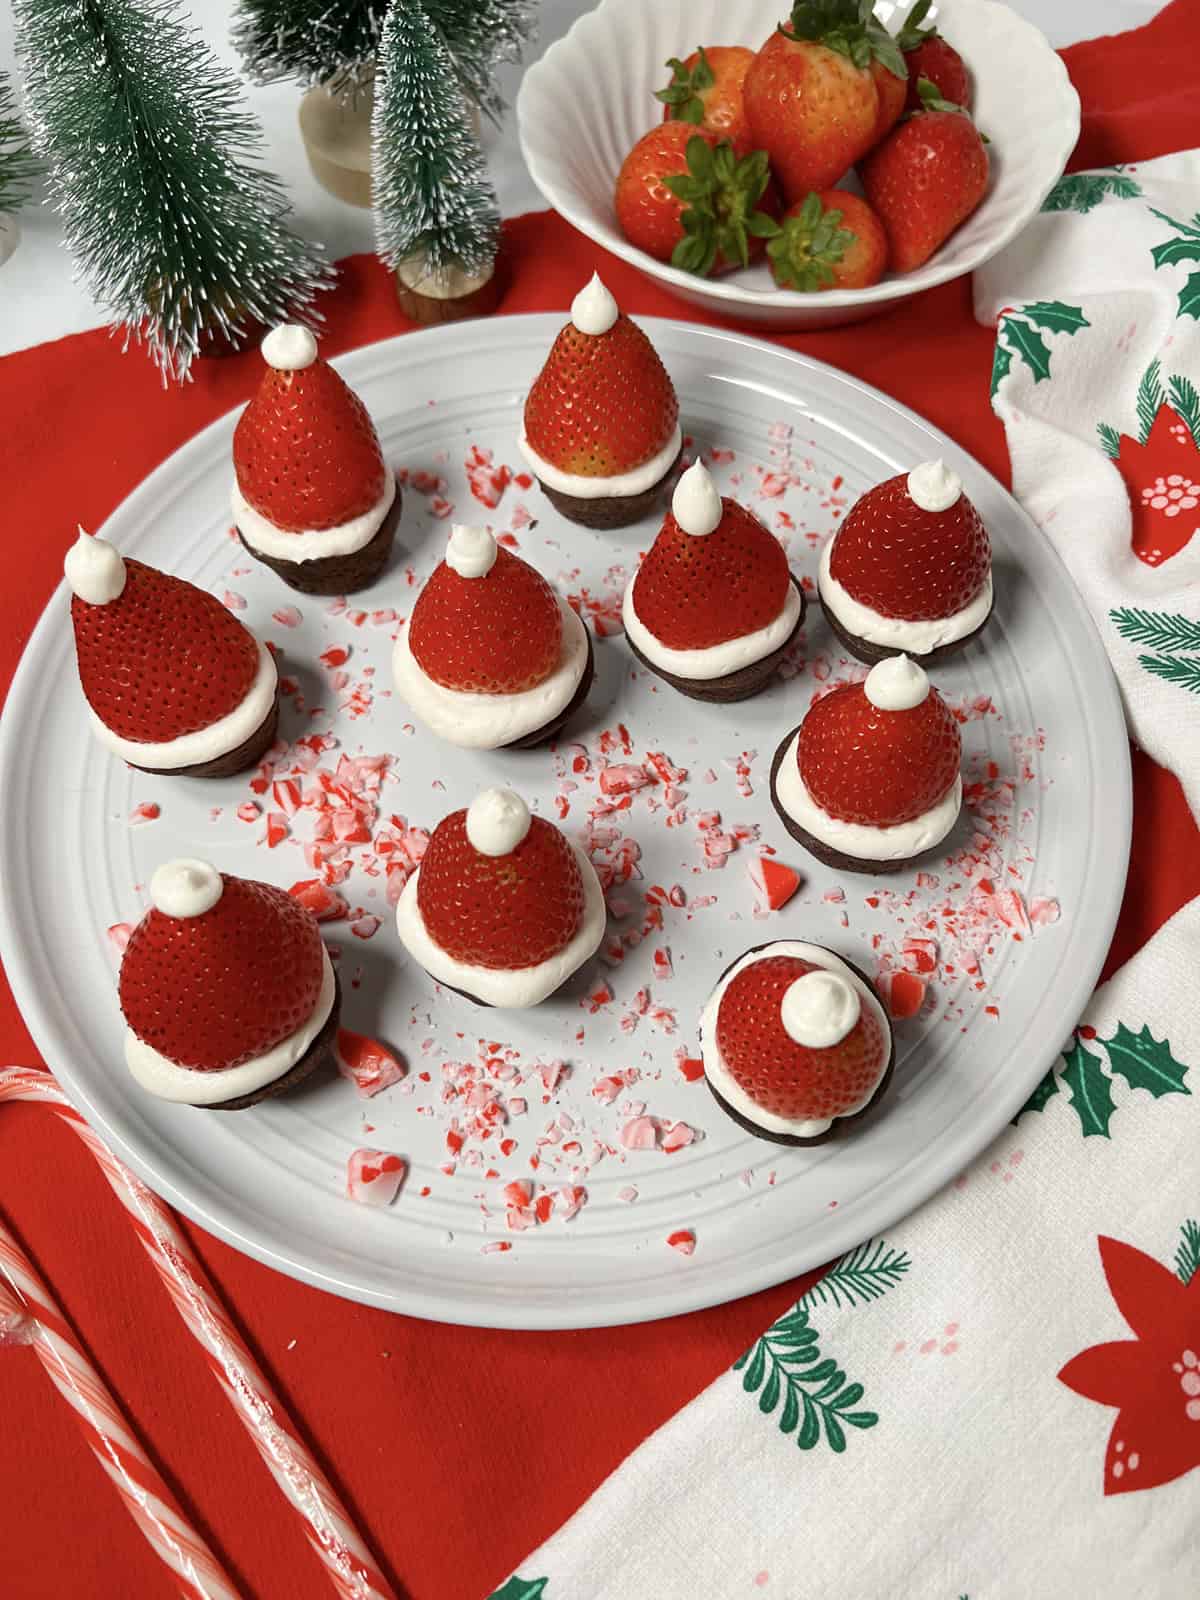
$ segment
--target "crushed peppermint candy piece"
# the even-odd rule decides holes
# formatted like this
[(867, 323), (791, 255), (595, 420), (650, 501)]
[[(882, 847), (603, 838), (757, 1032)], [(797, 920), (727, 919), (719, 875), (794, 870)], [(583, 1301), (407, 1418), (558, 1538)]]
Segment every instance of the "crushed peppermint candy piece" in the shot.
[(376, 1207), (386, 1206), (392, 1203), (398, 1193), (407, 1169), (405, 1161), (396, 1154), (367, 1148), (360, 1148), (351, 1153), (347, 1166), (346, 1192), (348, 1197), (356, 1202)]
[(668, 1235), (666, 1242), (669, 1246), (684, 1256), (691, 1256), (695, 1250), (696, 1242), (694, 1233), (688, 1229), (678, 1229)]
[(644, 1115), (635, 1115), (622, 1128), (620, 1136), (622, 1146), (629, 1150), (645, 1150), (657, 1148), (657, 1128), (653, 1119)]
[(354, 1083), (360, 1097), (370, 1098), (403, 1079), (408, 1071), (404, 1062), (376, 1040), (344, 1028), (338, 1028), (335, 1055), (339, 1074)]
[(161, 807), (156, 802), (139, 802), (130, 813), (129, 821), (132, 826), (156, 820), (161, 816)]
[(801, 880), (799, 874), (791, 868), (767, 856), (759, 856), (751, 859), (748, 864), (748, 871), (752, 882), (769, 910), (778, 910), (789, 901), (799, 888)]

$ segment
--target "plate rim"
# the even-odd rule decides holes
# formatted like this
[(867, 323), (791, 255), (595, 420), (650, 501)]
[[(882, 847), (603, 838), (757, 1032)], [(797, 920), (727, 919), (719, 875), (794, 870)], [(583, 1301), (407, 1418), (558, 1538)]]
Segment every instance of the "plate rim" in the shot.
[[(820, 1263), (773, 1257), (774, 1264), (718, 1284), (684, 1275), (660, 1278), (650, 1310), (615, 1306), (601, 1314), (591, 1307), (580, 1320), (567, 1294), (552, 1311), (538, 1308), (532, 1318), (507, 1302), (490, 1302), (482, 1288), (473, 1288), (448, 1317), (436, 1294), (381, 1292), (279, 1251), (246, 1230), (245, 1206), (212, 1209), (193, 1197), (142, 1146), (100, 1113), (68, 1061), (66, 1069), (53, 1065), (65, 1055), (56, 1047), (61, 1023), (39, 996), (37, 977), (22, 945), (11, 872), (0, 871), (0, 953), (18, 1009), (43, 1059), (69, 1099), (124, 1162), (169, 1204), (242, 1253), (318, 1289), (390, 1311), (460, 1325), (531, 1330), (629, 1325), (720, 1305), (783, 1282)], [(947, 446), (1003, 497), (1031, 540), (1060, 568), (1093, 659), (1072, 662), (1074, 675), (1087, 686), (1092, 725), (1101, 739), (1116, 734), (1104, 795), (1109, 830), (1119, 848), (1120, 872), (1092, 873), (1086, 928), (1076, 906), (1069, 914), (1082, 925), (1087, 959), (1076, 949), (1071, 982), (1056, 989), (1066, 1031), (1082, 1013), (1108, 952), (1123, 896), (1132, 834), (1132, 767), (1119, 689), (1095, 622), (1062, 559), (1015, 497), (971, 454), (916, 411), (865, 381), (815, 357), (740, 331), (697, 324), (682, 318), (636, 317), (647, 329), (708, 346), (734, 345), (872, 399)], [(1033, 1052), (1039, 1071), (1015, 1074), (1006, 1094), (995, 1093), (967, 1138), (947, 1132), (932, 1164), (922, 1149), (919, 1182), (906, 1182), (903, 1202), (893, 1208), (870, 1200), (876, 1219), (864, 1235), (853, 1205), (833, 1214), (820, 1233), (831, 1246), (820, 1258), (829, 1261), (913, 1213), (976, 1158), (1012, 1119), (1058, 1053), (1058, 1038), (1047, 1034), (1045, 1048)], [(52, 592), (23, 649), (0, 716), (0, 793), (7, 793), (21, 754), (22, 706), (37, 687), (38, 660), (46, 639), (63, 623), (65, 579)], [(239, 404), (192, 435), (142, 479), (98, 529), (137, 514), (139, 499), (153, 495), (180, 455), (201, 448), (206, 437), (231, 425)], [(360, 345), (332, 359), (351, 376), (357, 359), (451, 340), (464, 326), (450, 323)], [(472, 339), (504, 332), (544, 340), (560, 326), (562, 312), (531, 312), (491, 320), (485, 331), (470, 323)], [(11, 852), (6, 835), (0, 833), (0, 868)]]

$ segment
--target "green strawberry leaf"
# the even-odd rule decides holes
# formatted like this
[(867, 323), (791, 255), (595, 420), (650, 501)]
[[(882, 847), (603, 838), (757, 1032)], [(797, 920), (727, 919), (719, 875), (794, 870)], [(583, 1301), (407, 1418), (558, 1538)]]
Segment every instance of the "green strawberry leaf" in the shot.
[(866, 37), (870, 53), (877, 60), (889, 71), (902, 80), (908, 80), (908, 65), (900, 45), (895, 37), (880, 23), (873, 17), (866, 25)]
[(896, 41), (901, 51), (910, 51), (915, 49), (925, 40), (940, 36), (936, 25), (921, 27), (933, 0), (916, 0), (896, 37)]
[(805, 198), (798, 213), (786, 218), (771, 236), (767, 251), (776, 281), (781, 285), (805, 292), (816, 292), (835, 282), (836, 275), (833, 269), (857, 241), (857, 234), (840, 226), (844, 213), (836, 208), (825, 208), (818, 194), (811, 191)]
[(749, 261), (749, 241), (752, 236), (769, 237), (774, 227), (772, 220), (758, 221), (756, 207), (770, 178), (767, 152), (759, 150), (738, 158), (732, 143), (725, 138), (714, 145), (698, 134), (688, 139), (685, 152), (688, 172), (665, 176), (664, 185), (685, 204), (679, 218), (684, 234), (672, 252), (671, 263), (681, 270), (707, 277), (719, 259), (745, 266)]
[(1155, 1041), (1147, 1024), (1136, 1034), (1119, 1022), (1114, 1038), (1098, 1040), (1107, 1050), (1112, 1071), (1126, 1079), (1131, 1088), (1144, 1088), (1156, 1099), (1168, 1094), (1191, 1094), (1184, 1082), (1188, 1067), (1174, 1058), (1168, 1040)]
[(1052, 332), (1065, 332), (1069, 334), (1090, 326), (1088, 319), (1083, 315), (1081, 308), (1071, 306), (1059, 301), (1040, 301), (1021, 306), (1022, 315), (1040, 327)]
[(1014, 353), (1020, 356), (1033, 375), (1035, 383), (1042, 381), (1050, 376), (1050, 352), (1040, 334), (1027, 324), (1010, 315), (1004, 319), (1003, 328), (1014, 349)]
[(702, 122), (704, 114), (703, 92), (713, 87), (716, 80), (704, 47), (698, 47), (696, 65), (689, 69), (684, 61), (678, 58), (670, 58), (666, 64), (672, 69), (672, 77), (666, 88), (655, 92), (655, 97), (669, 108), (672, 120), (680, 120), (696, 125)]
[(1061, 1073), (1071, 1092), (1070, 1103), (1079, 1119), (1084, 1137), (1102, 1136), (1110, 1137), (1108, 1126), (1114, 1107), (1110, 1083), (1099, 1057), (1087, 1050), (1078, 1038), (1069, 1051), (1065, 1052), (1066, 1064)]
[(868, 69), (873, 58), (878, 59), (901, 79), (907, 78), (907, 66), (894, 39), (873, 16), (873, 0), (796, 0), (787, 23), (779, 25), (778, 32), (794, 39), (815, 42), (846, 57), (861, 70)]
[(958, 113), (965, 116), (969, 115), (964, 107), (956, 103), (943, 99), (935, 82), (926, 77), (920, 77), (916, 83), (922, 111)]

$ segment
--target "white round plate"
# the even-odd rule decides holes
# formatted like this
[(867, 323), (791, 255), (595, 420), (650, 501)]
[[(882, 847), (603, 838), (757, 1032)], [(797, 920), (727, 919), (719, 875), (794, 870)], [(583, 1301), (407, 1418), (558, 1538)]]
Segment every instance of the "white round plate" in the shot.
[[(153, 866), (175, 854), (206, 855), (225, 869), (287, 885), (314, 876), (295, 837), (268, 849), (263, 819), (240, 821), (237, 807), (256, 799), (247, 778), (208, 782), (146, 776), (129, 770), (90, 738), (75, 670), (65, 588), (56, 593), (31, 640), (11, 689), (0, 736), (0, 928), (11, 984), (44, 1058), (91, 1123), (159, 1193), (205, 1227), (266, 1263), (332, 1292), (424, 1317), (495, 1326), (587, 1326), (647, 1319), (727, 1300), (813, 1267), (885, 1228), (958, 1173), (1023, 1103), (1082, 1010), (1107, 947), (1121, 897), (1130, 821), (1126, 740), (1117, 696), (1100, 643), (1063, 567), (1014, 501), (960, 449), (899, 404), (818, 362), (729, 333), (658, 320), (645, 323), (681, 392), (684, 422), (722, 481), (789, 537), (793, 568), (811, 581), (821, 535), (868, 484), (937, 454), (959, 471), (994, 538), (998, 603), (986, 640), (936, 676), (962, 714), (968, 790), (974, 808), (942, 855), (891, 882), (834, 873), (807, 859), (775, 819), (767, 793), (771, 753), (822, 683), (862, 672), (841, 661), (817, 608), (807, 624), (807, 659), (755, 700), (725, 708), (685, 700), (639, 672), (613, 623), (620, 587), (657, 523), (602, 536), (563, 522), (537, 489), (509, 483), (495, 511), (471, 496), (465, 466), (474, 446), (516, 471), (521, 401), (563, 319), (541, 314), (451, 325), (363, 348), (336, 363), (374, 414), (389, 461), (409, 474), (396, 554), (387, 575), (349, 611), (292, 593), (227, 537), (232, 414), (195, 437), (133, 492), (103, 530), (122, 550), (231, 597), (246, 623), (275, 642), (309, 709), (284, 702), (285, 737), (331, 732), (330, 773), (342, 754), (394, 754), (380, 809), (427, 828), (489, 781), (514, 784), (551, 818), (561, 795), (578, 838), (598, 797), (599, 752), (628, 765), (658, 752), (683, 769), (686, 817), (671, 827), (662, 784), (646, 785), (592, 837), (601, 859), (639, 860), (609, 935), (638, 929), (661, 896), (662, 927), (530, 1013), (485, 1012), (435, 986), (404, 957), (369, 851), (356, 844), (345, 898), (384, 920), (366, 941), (342, 921), (324, 924), (341, 957), (345, 1025), (386, 1039), (409, 1058), (409, 1079), (369, 1101), (335, 1077), (236, 1115), (163, 1104), (137, 1090), (125, 1071), (110, 925), (137, 921)], [(747, 1137), (675, 1064), (694, 1050), (696, 1014), (722, 968), (746, 947), (773, 938), (810, 938), (870, 968), (901, 960), (908, 936), (938, 941), (927, 1012), (899, 1026), (896, 1082), (884, 1111), (844, 1142), (796, 1152)], [(581, 751), (468, 753), (413, 728), (390, 687), (391, 623), (371, 613), (406, 607), (442, 551), (452, 516), (513, 530), (521, 552), (611, 630), (596, 642), (597, 682), (571, 736), (590, 755), (591, 773), (573, 771)], [(515, 1053), (503, 1093), (528, 1104), (488, 1141), (470, 1138), (453, 1175), (444, 1174), (451, 1117), (470, 1113), (442, 1102), (443, 1061), (476, 1061), (480, 1034)], [(390, 1209), (365, 1208), (344, 1198), (345, 1159), (360, 1144), (399, 1152), (411, 1165), (405, 1186)], [(507, 1230), (501, 1184), (521, 1177), (588, 1190), (582, 1211), (518, 1233)], [(782, 912), (755, 916), (753, 829), (807, 880)], [(674, 1154), (621, 1147), (630, 1100), (703, 1136)], [(596, 1080), (632, 1068), (639, 1080), (607, 1106), (590, 1093)], [(705, 838), (734, 849), (720, 870), (705, 863)], [(552, 1093), (534, 1064), (569, 1063)], [(679, 1228), (696, 1235), (690, 1258), (665, 1242)], [(320, 653), (349, 645), (345, 668), (322, 666)], [(159, 805), (158, 820), (130, 825), (139, 803)]]
[[(1079, 135), (1079, 100), (1061, 59), (1036, 27), (997, 0), (938, 0), (929, 15), (964, 57), (974, 82), (973, 117), (990, 139), (991, 180), (985, 200), (926, 265), (906, 275), (889, 275), (872, 288), (808, 293), (777, 288), (764, 264), (706, 280), (657, 261), (628, 242), (616, 223), (613, 202), (615, 180), (626, 154), (663, 115), (654, 94), (668, 79), (667, 58), (687, 56), (698, 44), (761, 46), (791, 9), (785, 0), (640, 0), (603, 0), (526, 72), (517, 101), (520, 144), (530, 174), (549, 204), (589, 238), (657, 280), (682, 298), (721, 314), (778, 330), (839, 325), (875, 315), (916, 293), (970, 272), (1003, 248), (1035, 214), (1061, 173)], [(911, 8), (911, 0), (879, 0), (875, 14), (895, 32)]]

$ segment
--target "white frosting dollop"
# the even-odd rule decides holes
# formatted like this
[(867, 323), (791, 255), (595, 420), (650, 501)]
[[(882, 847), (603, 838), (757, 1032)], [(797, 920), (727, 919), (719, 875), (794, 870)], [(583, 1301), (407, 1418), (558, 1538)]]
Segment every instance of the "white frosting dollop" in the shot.
[[(788, 1118), (769, 1111), (755, 1102), (731, 1072), (718, 1047), (716, 1033), (720, 1003), (731, 981), (748, 966), (773, 957), (794, 957), (839, 976), (856, 994), (860, 1002), (877, 1020), (886, 1041), (891, 1037), (890, 1024), (877, 997), (854, 970), (838, 956), (823, 947), (800, 941), (779, 941), (746, 953), (720, 980), (700, 1015), (698, 1033), (705, 1074), (725, 1102), (761, 1129), (809, 1138), (825, 1133), (836, 1119), (826, 1118), (807, 1120)], [(837, 1115), (849, 1117), (864, 1106), (878, 1086), (878, 1079), (864, 1094), (862, 1101)], [(879, 1068), (881, 1077), (888, 1063), (886, 1054)]]
[(456, 524), (452, 529), (445, 559), (448, 566), (460, 576), (469, 579), (485, 576), (491, 569), (497, 559), (498, 547), (493, 534), (487, 528)]
[(342, 524), (318, 530), (291, 531), (279, 529), (246, 501), (235, 478), (231, 496), (232, 517), (251, 551), (277, 559), (302, 562), (349, 554), (362, 548), (373, 539), (392, 507), (396, 494), (395, 474), (387, 469), (382, 494), (374, 507)]
[(857, 1023), (861, 1012), (861, 1002), (858, 993), (841, 975), (831, 971), (819, 970), (803, 975), (794, 981), (783, 994), (780, 1006), (780, 1017), (785, 1032), (799, 1045), (814, 1049), (831, 1047), (847, 1036)]
[(622, 606), (623, 623), (627, 636), (646, 659), (661, 670), (685, 678), (707, 681), (741, 669), (761, 660), (787, 642), (799, 622), (802, 611), (802, 600), (796, 585), (789, 581), (786, 598), (778, 616), (762, 628), (713, 646), (693, 649), (677, 649), (662, 644), (637, 615), (635, 602), (636, 575), (625, 590)]
[(714, 532), (720, 524), (723, 513), (722, 500), (703, 462), (697, 459), (681, 476), (675, 488), (672, 499), (672, 513), (682, 532), (694, 537), (704, 537)]
[(531, 817), (527, 804), (513, 790), (497, 787), (480, 791), (467, 810), (465, 827), (468, 841), (480, 853), (493, 857), (510, 854), (521, 843), (530, 830)]
[(887, 711), (900, 711), (914, 708), (923, 703), (929, 694), (930, 686), (928, 677), (922, 668), (904, 654), (880, 660), (871, 670), (864, 683), (865, 696), (876, 708)]
[(539, 1004), (594, 955), (604, 937), (606, 925), (606, 902), (596, 871), (582, 851), (570, 844), (581, 874), (585, 902), (579, 928), (566, 946), (555, 955), (534, 966), (509, 969), (492, 969), (458, 961), (436, 944), (426, 928), (418, 904), (419, 867), (408, 880), (397, 905), (397, 928), (405, 948), (433, 979), (456, 988), (489, 1005), (517, 1010)]
[(223, 893), (222, 875), (209, 863), (195, 858), (178, 858), (162, 864), (153, 872), (149, 887), (151, 900), (155, 909), (171, 918), (188, 919), (203, 915), (217, 904)]
[(571, 320), (578, 331), (588, 335), (598, 336), (608, 331), (617, 321), (619, 309), (614, 298), (597, 273), (593, 273), (591, 279), (574, 297), (571, 308)]
[(336, 982), (328, 952), (323, 950), (322, 984), (313, 1013), (301, 1027), (260, 1056), (252, 1058), (235, 1067), (209, 1071), (184, 1067), (164, 1056), (127, 1028), (125, 1038), (126, 1065), (136, 1082), (146, 1091), (168, 1101), (202, 1107), (254, 1093), (288, 1073), (308, 1050), (327, 1021), (336, 998)]
[(818, 586), (823, 604), (850, 633), (871, 643), (904, 652), (912, 656), (921, 656), (972, 633), (985, 622), (993, 605), (994, 589), (990, 570), (977, 595), (961, 610), (946, 617), (916, 621), (886, 616), (859, 601), (831, 574), (831, 561), (836, 535), (824, 546), (819, 563)]
[(935, 847), (952, 831), (962, 806), (963, 788), (960, 774), (943, 797), (926, 812), (902, 823), (882, 827), (836, 818), (822, 808), (807, 789), (800, 772), (797, 758), (799, 730), (790, 738), (775, 780), (775, 796), (782, 809), (804, 830), (831, 847), (862, 861), (880, 862), (904, 859)]
[(262, 341), (261, 352), (268, 365), (278, 371), (291, 371), (302, 370), (312, 364), (317, 358), (317, 341), (309, 329), (300, 325), (284, 324), (273, 328)]
[(674, 463), (682, 445), (682, 430), (677, 424), (667, 444), (646, 462), (625, 472), (608, 476), (592, 476), (567, 472), (542, 458), (529, 442), (523, 429), (519, 441), (519, 447), (533, 473), (545, 486), (576, 498), (591, 499), (640, 494), (651, 488), (665, 476)]
[(75, 595), (87, 604), (104, 605), (119, 597), (125, 588), (126, 576), (124, 561), (118, 551), (106, 540), (89, 534), (80, 525), (77, 541), (67, 553), (64, 563), (64, 572), (69, 585)]
[(940, 459), (919, 464), (910, 471), (907, 480), (908, 493), (916, 505), (927, 512), (936, 513), (947, 510), (955, 504), (962, 492), (961, 478)]

